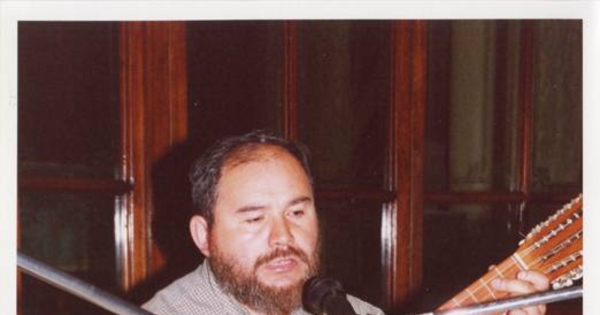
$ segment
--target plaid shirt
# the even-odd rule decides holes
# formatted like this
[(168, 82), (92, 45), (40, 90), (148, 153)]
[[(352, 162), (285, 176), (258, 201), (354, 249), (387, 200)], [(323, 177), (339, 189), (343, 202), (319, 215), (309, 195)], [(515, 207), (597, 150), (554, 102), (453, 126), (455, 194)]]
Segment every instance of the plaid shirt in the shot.
[[(235, 298), (223, 292), (217, 283), (210, 269), (207, 260), (194, 271), (180, 278), (161, 290), (150, 300), (141, 306), (145, 309), (158, 315), (213, 315), (217, 314), (230, 315), (248, 315), (249, 313)], [(361, 315), (383, 315), (384, 313), (379, 309), (352, 296), (348, 295), (348, 299), (357, 313)], [(298, 309), (291, 315), (311, 315), (302, 309)]]

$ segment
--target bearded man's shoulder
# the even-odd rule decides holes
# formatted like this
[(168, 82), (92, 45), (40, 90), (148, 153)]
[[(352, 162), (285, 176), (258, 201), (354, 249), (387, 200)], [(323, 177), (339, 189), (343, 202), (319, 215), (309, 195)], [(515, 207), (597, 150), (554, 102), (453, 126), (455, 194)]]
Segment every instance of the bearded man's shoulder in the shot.
[(214, 291), (203, 272), (203, 266), (201, 265), (195, 270), (174, 281), (159, 291), (148, 301), (141, 307), (157, 315), (170, 315), (174, 314), (181, 315), (227, 314), (237, 314), (235, 310), (230, 310), (231, 306), (228, 301), (221, 298)]
[(356, 313), (360, 315), (385, 315), (383, 311), (379, 308), (369, 303), (351, 295), (347, 295), (347, 298), (350, 303), (353, 307)]
[(198, 297), (202, 297), (196, 291), (202, 289), (195, 285), (201, 282), (201, 280), (198, 274), (198, 269), (174, 281), (160, 290), (148, 301), (143, 304), (142, 307), (143, 308), (158, 315), (167, 314), (182, 314), (180, 315), (191, 314), (198, 306)]

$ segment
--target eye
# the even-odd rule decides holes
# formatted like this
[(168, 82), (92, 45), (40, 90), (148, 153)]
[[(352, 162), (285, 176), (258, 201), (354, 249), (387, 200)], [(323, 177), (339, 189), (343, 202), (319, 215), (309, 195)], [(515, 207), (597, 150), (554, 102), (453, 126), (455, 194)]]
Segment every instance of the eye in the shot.
[(295, 209), (290, 212), (290, 216), (297, 218), (304, 216), (305, 212), (305, 210), (303, 209)]
[(265, 217), (261, 215), (259, 216), (255, 216), (245, 219), (245, 222), (248, 223), (257, 223), (261, 222), (264, 218)]

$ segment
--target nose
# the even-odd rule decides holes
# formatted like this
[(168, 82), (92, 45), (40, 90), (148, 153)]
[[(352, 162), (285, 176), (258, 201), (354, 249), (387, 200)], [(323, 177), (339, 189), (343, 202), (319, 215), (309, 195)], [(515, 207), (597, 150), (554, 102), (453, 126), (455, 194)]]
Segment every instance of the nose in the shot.
[(291, 229), (291, 223), (284, 217), (279, 217), (275, 219), (272, 222), (269, 240), (270, 245), (274, 247), (284, 247), (289, 245), (293, 242), (294, 238)]

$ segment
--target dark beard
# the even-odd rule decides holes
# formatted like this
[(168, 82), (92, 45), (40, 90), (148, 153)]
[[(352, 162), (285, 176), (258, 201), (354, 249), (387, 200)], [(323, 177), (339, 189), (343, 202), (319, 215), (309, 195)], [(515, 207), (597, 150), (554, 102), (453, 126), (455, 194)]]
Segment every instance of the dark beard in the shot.
[[(288, 315), (301, 306), (302, 288), (307, 279), (317, 274), (320, 264), (318, 247), (314, 254), (309, 258), (307, 254), (300, 250), (294, 247), (289, 247), (285, 249), (277, 249), (265, 255), (259, 257), (250, 273), (244, 272), (241, 267), (234, 258), (220, 252), (215, 248), (211, 249), (210, 265), (211, 269), (223, 290), (232, 295), (241, 303), (254, 310), (265, 314), (274, 315)], [(256, 275), (256, 270), (263, 264), (267, 263), (273, 259), (288, 256), (295, 256), (308, 265), (308, 271), (304, 278), (292, 285), (285, 287), (274, 287), (266, 285), (260, 282)]]

